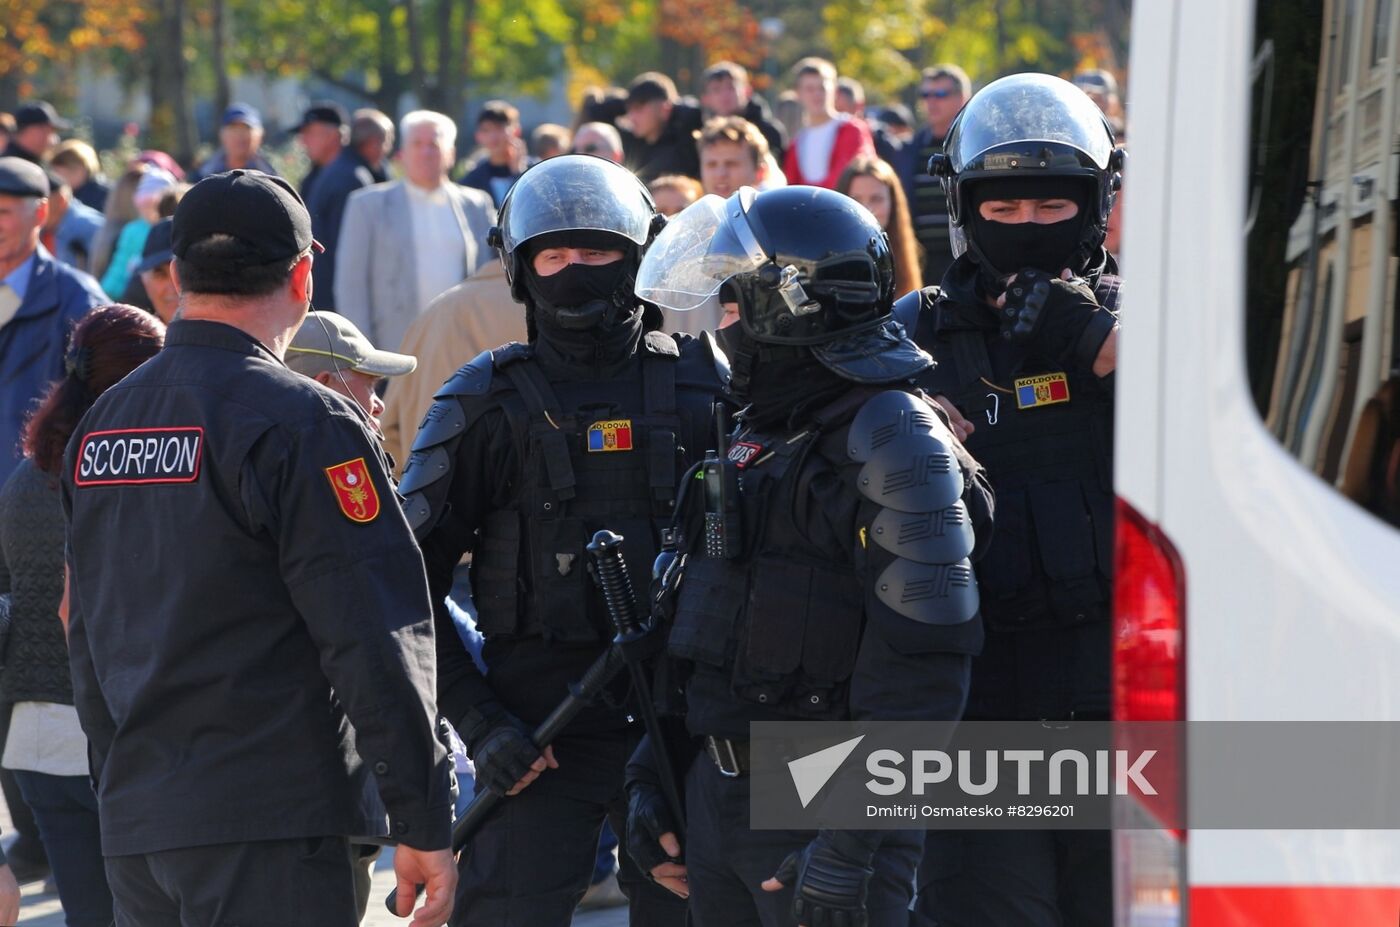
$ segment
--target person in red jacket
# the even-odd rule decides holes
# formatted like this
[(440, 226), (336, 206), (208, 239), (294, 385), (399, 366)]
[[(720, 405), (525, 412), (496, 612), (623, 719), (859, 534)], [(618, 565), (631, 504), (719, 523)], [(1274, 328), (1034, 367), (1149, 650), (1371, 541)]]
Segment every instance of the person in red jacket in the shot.
[(873, 140), (865, 123), (835, 111), (836, 71), (831, 62), (815, 57), (801, 59), (793, 68), (794, 86), (804, 110), (804, 127), (798, 132), (786, 153), (784, 171), (790, 184), (805, 184), (833, 189), (846, 165), (858, 154), (874, 156)]

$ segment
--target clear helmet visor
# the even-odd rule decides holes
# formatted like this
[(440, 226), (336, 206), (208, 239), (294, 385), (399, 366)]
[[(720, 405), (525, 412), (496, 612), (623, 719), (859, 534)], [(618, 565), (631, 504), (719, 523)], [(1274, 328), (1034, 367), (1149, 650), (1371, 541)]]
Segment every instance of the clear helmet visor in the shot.
[(751, 188), (743, 188), (726, 200), (714, 194), (706, 195), (672, 218), (647, 251), (637, 274), (636, 295), (642, 299), (672, 310), (689, 311), (706, 305), (725, 281), (738, 274), (753, 272), (769, 260), (754, 235), (743, 212), (755, 194)]
[(650, 234), (654, 210), (649, 194), (630, 172), (609, 160), (588, 155), (564, 155), (541, 162), (527, 170), (512, 188), (502, 213), (500, 225), (504, 250), (508, 254), (514, 253), (519, 245), (533, 238), (550, 233), (578, 230), (611, 232), (644, 247)]
[[(1033, 167), (1046, 144), (1072, 147), (1099, 170), (1107, 169), (1114, 141), (1101, 112), (1083, 91), (1066, 81), (1052, 75), (1030, 73), (1007, 76), (987, 85), (968, 102), (956, 121), (945, 146), (954, 173), (970, 169)], [(1007, 160), (1007, 164), (990, 163), (998, 158)]]

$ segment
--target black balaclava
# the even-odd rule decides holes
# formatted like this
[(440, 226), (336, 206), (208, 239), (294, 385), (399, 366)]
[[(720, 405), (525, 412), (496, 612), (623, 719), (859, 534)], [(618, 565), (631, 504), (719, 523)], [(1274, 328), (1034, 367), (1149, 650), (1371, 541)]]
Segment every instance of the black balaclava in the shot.
[[(1031, 267), (1056, 276), (1067, 267), (1080, 276), (1087, 270), (1086, 264), (1099, 253), (1097, 245), (1091, 248), (1084, 240), (1086, 230), (1093, 221), (1090, 214), (1093, 185), (1080, 178), (1048, 177), (1025, 177), (979, 181), (972, 187), (968, 231), (970, 249), (980, 268), (980, 282), (986, 291), (993, 294), (1002, 292), (1002, 278)], [(1006, 223), (983, 219), (979, 206), (988, 200), (1043, 198), (1062, 197), (1073, 200), (1080, 209), (1073, 218), (1055, 223)]]
[(746, 407), (742, 413), (742, 422), (760, 431), (768, 431), (801, 422), (806, 415), (828, 404), (852, 387), (852, 383), (836, 375), (817, 360), (808, 346), (767, 344), (755, 341), (739, 322), (717, 332), (726, 334), (724, 346), (731, 365), (730, 393), (735, 400)]
[[(530, 259), (525, 262), (524, 282), (528, 297), (532, 337), (538, 359), (557, 377), (611, 375), (635, 354), (644, 332), (644, 307), (633, 293), (637, 257), (635, 244), (612, 233), (593, 231), (573, 230), (540, 236), (525, 243)], [(535, 273), (532, 264), (533, 255), (552, 247), (623, 249), (623, 259), (606, 265), (571, 264), (555, 274), (543, 278)]]

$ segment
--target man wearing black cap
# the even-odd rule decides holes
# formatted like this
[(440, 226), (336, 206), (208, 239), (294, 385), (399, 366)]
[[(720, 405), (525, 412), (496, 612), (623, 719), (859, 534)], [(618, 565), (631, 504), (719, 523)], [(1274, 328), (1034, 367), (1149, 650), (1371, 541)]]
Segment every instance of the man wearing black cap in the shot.
[(395, 500), (382, 455), (354, 406), (285, 367), (281, 357), (308, 312), (313, 241), (308, 213), (287, 181), (251, 171), (231, 171), (205, 179), (185, 196), (175, 214), (171, 241), (182, 308), (159, 355), (99, 398), (69, 445), (62, 496), (71, 532), (70, 648), (76, 707), (87, 737), (118, 926), (159, 923), (355, 925), (352, 859), (348, 836), (387, 835), (394, 839), (400, 916), (413, 907), (415, 884), (426, 884), (427, 899), (414, 924), (442, 924), (450, 912), (456, 873), (450, 851), (450, 758), (436, 730), (432, 620), (422, 562)]
[(152, 227), (144, 244), (141, 260), (133, 272), (139, 276), (142, 285), (151, 303), (151, 308), (162, 321), (169, 325), (179, 307), (179, 293), (170, 274), (170, 267), (173, 257), (171, 246), (173, 219), (165, 217)]
[(34, 101), (18, 108), (14, 114), (16, 128), (3, 154), (8, 157), (19, 157), (37, 164), (42, 163), (46, 152), (59, 142), (58, 132), (70, 129), (70, 124), (58, 116), (52, 105), (45, 101)]
[(250, 169), (269, 174), (278, 173), (260, 152), (260, 147), (264, 137), (263, 123), (257, 109), (245, 103), (234, 103), (228, 107), (222, 115), (219, 132), (220, 149), (188, 175), (191, 184), (216, 173), (237, 169)]
[(89, 276), (57, 261), (39, 241), (50, 207), (48, 178), (42, 167), (20, 158), (4, 157), (0, 159), (0, 372), (0, 482), (7, 478), (18, 462), (17, 442), (25, 416), (50, 382), (63, 376), (66, 339), (73, 323), (90, 309), (109, 301), (96, 281)]
[(387, 156), (394, 146), (394, 123), (381, 111), (366, 108), (356, 111), (349, 125), (348, 142), (334, 159), (319, 172), (314, 186), (303, 193), (316, 239), (326, 247), (313, 266), (315, 304), (321, 307), (333, 307), (335, 264), (343, 216), (349, 196), (359, 189), (387, 181)]
[(700, 179), (699, 159), (692, 134), (701, 128), (702, 116), (699, 107), (679, 99), (675, 86), (670, 78), (658, 72), (645, 72), (634, 79), (629, 86), (626, 101), (627, 130), (623, 132), (625, 163), (644, 183), (664, 174), (680, 174)]
[(349, 138), (348, 120), (344, 109), (333, 102), (323, 101), (313, 105), (306, 110), (296, 131), (300, 142), (312, 166), (302, 183), (300, 192), (303, 200), (309, 202), (314, 185), (322, 170), (338, 157)]

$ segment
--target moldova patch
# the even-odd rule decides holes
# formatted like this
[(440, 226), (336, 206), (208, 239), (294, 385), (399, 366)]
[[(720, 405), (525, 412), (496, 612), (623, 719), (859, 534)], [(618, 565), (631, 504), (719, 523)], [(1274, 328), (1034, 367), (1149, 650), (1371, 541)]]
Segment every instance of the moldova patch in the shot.
[(1066, 373), (1061, 372), (1016, 379), (1014, 383), (1018, 409), (1025, 409), (1065, 402), (1070, 400)]
[(630, 419), (597, 422), (589, 427), (587, 437), (587, 451), (592, 452), (612, 452), (633, 450), (633, 440), (632, 423)]
[(352, 521), (359, 523), (367, 523), (374, 520), (380, 512), (380, 500), (364, 459), (360, 457), (325, 469), (343, 514)]

